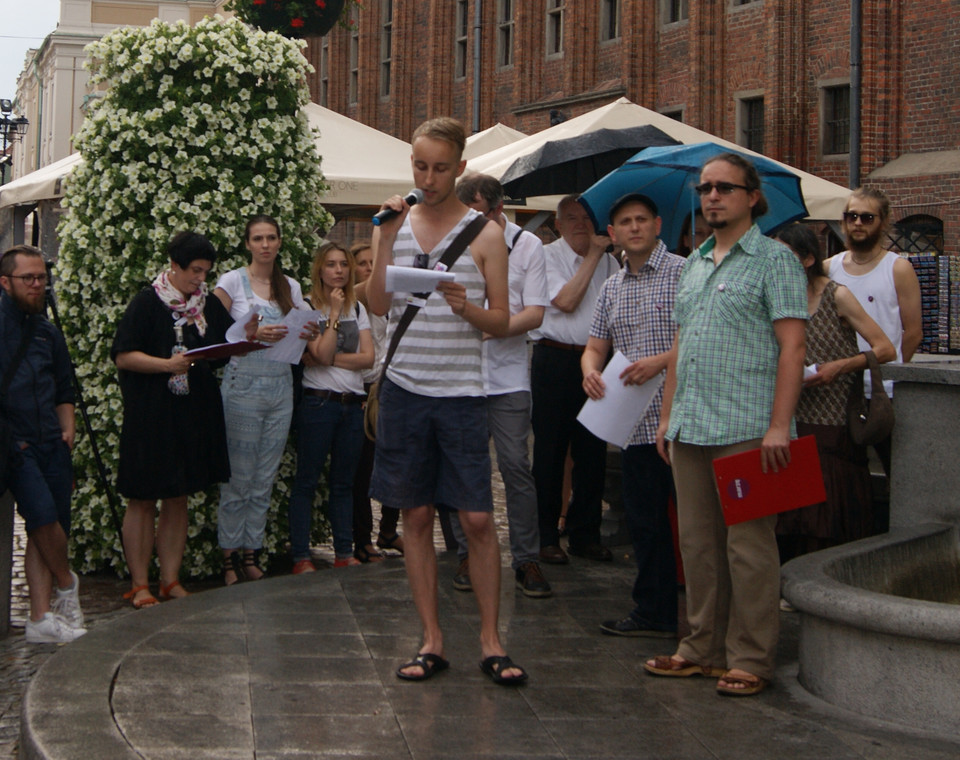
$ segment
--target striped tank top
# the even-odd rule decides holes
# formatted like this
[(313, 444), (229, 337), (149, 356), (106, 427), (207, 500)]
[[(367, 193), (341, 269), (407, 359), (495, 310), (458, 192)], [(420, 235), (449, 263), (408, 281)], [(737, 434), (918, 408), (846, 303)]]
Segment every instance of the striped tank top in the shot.
[[(485, 396), (482, 365), (482, 333), (452, 311), (440, 292), (433, 291), (402, 337), (387, 372), (390, 380), (409, 392), (431, 397)], [(466, 287), (468, 301), (482, 308), (485, 300), (485, 280), (474, 262), (469, 245), (449, 270), (455, 274), (457, 282)], [(422, 251), (411, 229), (409, 214), (398, 233), (393, 250), (393, 265), (413, 267), (416, 255)], [(433, 269), (454, 238), (480, 213), (470, 209), (430, 253), (428, 268)], [(408, 293), (396, 292), (393, 296), (389, 314), (387, 346), (407, 305)]]

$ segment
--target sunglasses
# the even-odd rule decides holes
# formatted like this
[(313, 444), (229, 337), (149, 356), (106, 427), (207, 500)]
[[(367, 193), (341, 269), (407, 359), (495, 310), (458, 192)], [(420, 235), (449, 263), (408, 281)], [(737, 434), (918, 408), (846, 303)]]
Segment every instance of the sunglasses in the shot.
[(877, 215), (869, 212), (859, 213), (857, 212), (845, 211), (842, 216), (845, 221), (852, 223), (856, 222), (859, 219), (865, 225), (869, 225), (875, 220)]
[(720, 195), (730, 195), (735, 189), (751, 190), (747, 186), (725, 182), (719, 182), (717, 183), (705, 183), (695, 186), (695, 191), (701, 196), (709, 195), (715, 188)]

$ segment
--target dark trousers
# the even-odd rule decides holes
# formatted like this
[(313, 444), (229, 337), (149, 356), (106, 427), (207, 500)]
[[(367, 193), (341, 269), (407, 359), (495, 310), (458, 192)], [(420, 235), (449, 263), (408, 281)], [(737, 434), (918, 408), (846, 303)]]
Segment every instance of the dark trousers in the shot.
[[(354, 544), (357, 549), (370, 545), (373, 526), (372, 506), (369, 494), (369, 487), (374, 461), (375, 443), (365, 436), (355, 476), (353, 492), (353, 527)], [(382, 505), (379, 532), (388, 538), (396, 535), (400, 510)]]
[(676, 632), (678, 612), (677, 576), (672, 533), (668, 515), (669, 501), (674, 489), (671, 469), (658, 454), (654, 444), (632, 445), (622, 451), (622, 489), (626, 520), (632, 543), (638, 571), (632, 594), (635, 607), (631, 615), (643, 624), (644, 628)]
[(568, 447), (573, 461), (571, 499), (567, 513), (566, 526), (571, 546), (579, 548), (599, 543), (606, 460), (606, 443), (593, 435), (575, 420), (586, 399), (582, 386), (580, 352), (538, 344), (534, 346), (531, 366), (532, 414), (532, 427), (535, 438), (532, 469), (537, 491), (540, 546), (557, 546), (559, 542), (558, 522), (561, 513), (564, 464)]

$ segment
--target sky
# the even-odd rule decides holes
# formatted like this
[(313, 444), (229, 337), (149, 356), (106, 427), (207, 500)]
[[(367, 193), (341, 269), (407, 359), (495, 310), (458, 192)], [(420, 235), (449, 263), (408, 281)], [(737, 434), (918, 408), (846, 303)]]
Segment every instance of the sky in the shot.
[(17, 77), (22, 70), (27, 50), (39, 47), (46, 36), (55, 30), (59, 18), (60, 0), (0, 0), (0, 17), (3, 21), (0, 25), (0, 99), (11, 99), (15, 98)]

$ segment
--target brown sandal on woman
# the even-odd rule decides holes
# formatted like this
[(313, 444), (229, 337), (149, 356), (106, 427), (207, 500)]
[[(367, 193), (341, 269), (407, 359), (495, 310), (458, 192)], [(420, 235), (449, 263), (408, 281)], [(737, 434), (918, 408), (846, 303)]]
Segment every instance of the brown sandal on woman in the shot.
[[(131, 600), (132, 606), (136, 609), (157, 605), (159, 602), (153, 595), (149, 593), (149, 586), (145, 584), (133, 588), (129, 591), (123, 594), (123, 598)], [(137, 599), (136, 595), (142, 591), (147, 591), (147, 594)]]
[[(166, 586), (162, 584), (160, 586), (160, 591), (159, 596), (162, 601), (166, 601), (186, 596), (190, 594), (182, 586), (179, 580), (176, 580)], [(172, 596), (171, 591), (179, 586), (183, 594), (173, 595)]]

